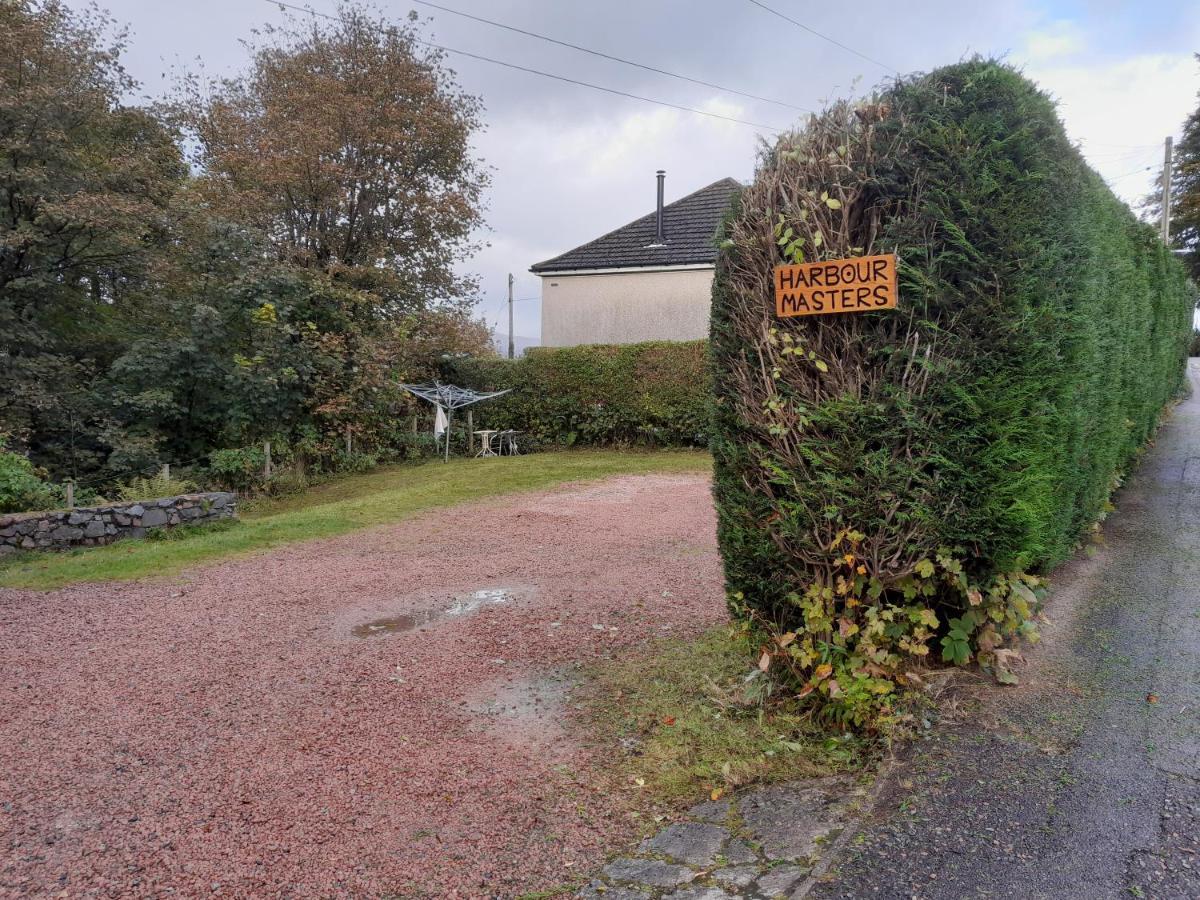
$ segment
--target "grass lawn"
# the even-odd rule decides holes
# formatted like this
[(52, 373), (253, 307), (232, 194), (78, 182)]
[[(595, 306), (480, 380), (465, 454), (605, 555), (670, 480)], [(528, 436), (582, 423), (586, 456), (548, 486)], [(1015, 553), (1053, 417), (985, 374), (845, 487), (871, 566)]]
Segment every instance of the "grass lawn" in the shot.
[(50, 589), (74, 583), (172, 575), (196, 564), (264, 550), (295, 541), (338, 535), (361, 528), (399, 521), (432, 509), (516, 492), (548, 488), (569, 481), (594, 479), (612, 475), (708, 470), (712, 463), (707, 453), (694, 451), (628, 452), (606, 451), (573, 451), (488, 459), (465, 459), (383, 468), (367, 474), (341, 478), (291, 497), (255, 504), (234, 523), (165, 532), (160, 539), (119, 542), (109, 546), (58, 553), (23, 554), (0, 565), (0, 587)]

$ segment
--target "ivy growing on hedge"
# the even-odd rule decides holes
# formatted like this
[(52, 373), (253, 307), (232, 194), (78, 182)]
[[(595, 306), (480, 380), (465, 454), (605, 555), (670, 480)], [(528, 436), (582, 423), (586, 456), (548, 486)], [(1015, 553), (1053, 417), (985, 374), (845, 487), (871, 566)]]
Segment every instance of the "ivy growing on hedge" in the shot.
[[(726, 222), (713, 297), (712, 340), (716, 404), (714, 440), (719, 533), (731, 604), (769, 634), (762, 665), (783, 667), (836, 718), (863, 725), (889, 714), (898, 687), (918, 680), (920, 664), (932, 651), (957, 664), (975, 659), (1007, 681), (1014, 637), (1030, 629), (1044, 570), (1065, 558), (1104, 514), (1108, 498), (1180, 384), (1195, 294), (1181, 266), (1089, 167), (1069, 141), (1050, 100), (1014, 69), (978, 59), (903, 80), (863, 103), (838, 103), (765, 152), (754, 180)], [(774, 316), (772, 269), (779, 263), (885, 253), (899, 255), (900, 304), (897, 310), (785, 319)]]
[(685, 342), (649, 342), (626, 345), (588, 345), (565, 348), (534, 348), (518, 359), (468, 358), (448, 360), (443, 367), (446, 380), (480, 390), (513, 389), (512, 393), (473, 408), (477, 426), (523, 431), (526, 442), (544, 448), (583, 445), (680, 447), (707, 445), (711, 391), (705, 341)]

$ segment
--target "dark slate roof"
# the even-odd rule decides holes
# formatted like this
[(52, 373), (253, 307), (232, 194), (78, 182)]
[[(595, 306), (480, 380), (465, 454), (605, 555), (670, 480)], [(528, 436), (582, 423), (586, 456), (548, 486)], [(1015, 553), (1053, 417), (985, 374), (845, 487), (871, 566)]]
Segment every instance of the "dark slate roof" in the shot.
[(743, 186), (734, 179), (726, 177), (663, 207), (666, 247), (650, 248), (655, 239), (656, 212), (651, 213), (594, 240), (551, 259), (532, 265), (530, 272), (578, 270), (714, 263), (716, 257), (715, 234), (733, 195)]

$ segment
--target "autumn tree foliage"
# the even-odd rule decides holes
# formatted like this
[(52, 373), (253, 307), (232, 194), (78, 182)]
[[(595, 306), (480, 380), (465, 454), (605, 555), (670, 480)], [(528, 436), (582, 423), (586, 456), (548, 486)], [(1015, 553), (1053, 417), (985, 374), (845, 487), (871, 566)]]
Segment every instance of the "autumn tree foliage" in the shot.
[(126, 337), (130, 288), (144, 283), (169, 227), (169, 206), (186, 170), (169, 132), (145, 111), (123, 105), (133, 84), (118, 62), (124, 37), (99, 13), (74, 14), (58, 0), (41, 3), (22, 0), (0, 4), (0, 235), (0, 428), (46, 463), (67, 472), (96, 465), (106, 452), (99, 435), (109, 424), (103, 402), (94, 395), (93, 382), (119, 352)]
[(344, 466), (344, 435), (349, 429), (359, 447), (387, 451), (408, 402), (397, 385), (431, 375), (443, 352), (484, 352), (489, 335), (470, 315), (472, 286), (455, 268), (471, 249), (487, 174), (468, 148), (481, 114), (478, 100), (460, 93), (436, 56), (422, 52), (414, 24), (393, 28), (347, 5), (334, 22), (266, 31), (245, 73), (210, 86), (188, 77), (170, 103), (149, 110), (128, 105), (136, 86), (120, 65), (124, 36), (104, 14), (74, 12), (60, 0), (20, 0), (0, 4), (0, 251), (0, 436), (55, 481), (71, 475), (101, 486), (164, 463), (204, 465), (212, 452), (270, 440), (318, 469)]
[(244, 75), (207, 84), (193, 77), (184, 82), (175, 109), (196, 141), (195, 163), (203, 173), (196, 187), (213, 207), (267, 235), (283, 261), (320, 269), (351, 285), (370, 290), (384, 313), (417, 309), (467, 296), (471, 285), (454, 274), (453, 265), (471, 251), (470, 232), (481, 223), (481, 197), (488, 175), (470, 151), (470, 137), (480, 126), (480, 100), (458, 90), (437, 51), (423, 48), (413, 25), (392, 26), (353, 7), (343, 6), (333, 24), (320, 19), (265, 30), (252, 50), (252, 65)]

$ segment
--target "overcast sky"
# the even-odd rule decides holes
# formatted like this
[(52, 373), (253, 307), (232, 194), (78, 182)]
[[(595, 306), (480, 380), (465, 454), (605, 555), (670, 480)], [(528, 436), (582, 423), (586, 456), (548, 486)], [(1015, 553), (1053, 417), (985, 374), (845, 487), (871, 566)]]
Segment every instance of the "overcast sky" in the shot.
[[(975, 53), (1001, 56), (1016, 64), (1057, 99), (1069, 133), (1118, 194), (1134, 204), (1145, 195), (1161, 162), (1163, 137), (1177, 133), (1200, 92), (1200, 4), (1192, 0), (997, 2), (861, 0), (848, 4), (769, 0), (763, 2), (875, 61), (869, 61), (741, 0), (438, 0), (439, 4), (730, 88), (815, 110), (828, 98), (863, 93), (893, 73), (929, 69)], [(762, 129), (640, 102), (453, 55), (448, 60), (463, 88), (483, 98), (487, 129), (477, 137), (478, 152), (493, 169), (483, 251), (466, 267), (483, 278), (479, 313), (504, 330), (505, 273), (514, 272), (517, 298), (537, 298), (541, 288), (527, 268), (653, 210), (655, 169), (665, 168), (667, 202), (723, 177), (750, 180)], [(377, 7), (397, 21), (417, 9), (430, 41), (631, 93), (777, 128), (787, 127), (804, 113), (635, 69), (400, 0), (378, 0)], [(193, 68), (198, 58), (211, 75), (234, 72), (247, 62), (239, 38), (283, 15), (277, 5), (261, 0), (98, 0), (132, 31), (125, 65), (150, 97), (165, 90), (171, 65)], [(516, 306), (516, 334), (537, 340), (540, 332), (539, 301), (522, 299)], [(312, 10), (332, 12), (335, 0), (308, 0)]]

